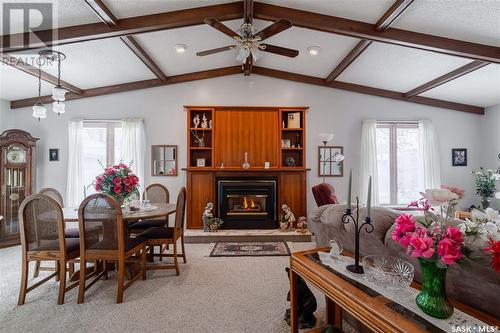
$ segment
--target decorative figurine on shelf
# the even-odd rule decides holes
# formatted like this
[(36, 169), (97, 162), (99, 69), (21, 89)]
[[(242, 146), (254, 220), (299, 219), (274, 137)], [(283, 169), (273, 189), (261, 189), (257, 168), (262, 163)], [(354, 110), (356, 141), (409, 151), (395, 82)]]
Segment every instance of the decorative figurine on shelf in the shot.
[(292, 157), (287, 157), (285, 161), (285, 165), (289, 167), (295, 167), (296, 165), (295, 159)]
[(201, 128), (205, 128), (204, 129), (208, 128), (208, 120), (205, 114), (205, 112), (202, 116)]
[(308, 232), (307, 231), (307, 227), (308, 223), (307, 222), (307, 218), (303, 216), (300, 216), (297, 222), (297, 232), (304, 233)]
[[(316, 324), (316, 319), (314, 313), (317, 309), (317, 302), (314, 295), (307, 285), (305, 281), (299, 276), (297, 276), (297, 316), (299, 329), (304, 329), (313, 328)], [(284, 320), (290, 325), (290, 309), (286, 309)], [(290, 270), (287, 266), (285, 269), (289, 278), (290, 278)], [(290, 291), (287, 294), (287, 301), (290, 301)]]
[(283, 215), (284, 219), (288, 225), (288, 229), (291, 230), (293, 229), (293, 224), (296, 220), (295, 216), (288, 205), (284, 204), (282, 205)]
[(285, 218), (285, 216), (284, 214), (280, 214), (279, 217), (279, 230), (283, 232), (284, 232), (288, 230), (288, 223)]
[(200, 117), (198, 114), (194, 116), (193, 121), (193, 128), (198, 128), (198, 127), (200, 124)]
[(210, 121), (209, 119), (208, 126), (211, 130), (213, 124), (211, 119)]
[(242, 164), (243, 169), (249, 169), (250, 167), (250, 163), (248, 161), (248, 152), (245, 152), (244, 155), (244, 161), (243, 166)]

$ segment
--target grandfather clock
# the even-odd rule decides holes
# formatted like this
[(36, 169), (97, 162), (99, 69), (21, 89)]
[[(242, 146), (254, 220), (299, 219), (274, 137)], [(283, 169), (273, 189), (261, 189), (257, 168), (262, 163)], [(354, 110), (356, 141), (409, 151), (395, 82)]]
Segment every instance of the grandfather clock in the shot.
[(20, 240), (19, 231), (19, 220), (18, 215), (21, 202), (35, 190), (35, 149), (37, 138), (33, 138), (30, 134), (24, 131), (11, 129), (6, 131), (0, 135), (0, 242), (0, 248), (19, 244)]

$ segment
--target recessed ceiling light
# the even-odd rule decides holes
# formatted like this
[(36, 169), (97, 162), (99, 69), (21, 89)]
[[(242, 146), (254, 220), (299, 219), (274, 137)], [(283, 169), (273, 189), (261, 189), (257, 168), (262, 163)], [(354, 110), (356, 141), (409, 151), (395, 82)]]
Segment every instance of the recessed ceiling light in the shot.
[(310, 55), (315, 56), (317, 56), (318, 55), (320, 51), (320, 47), (316, 46), (311, 46), (307, 48), (308, 51)]
[(174, 47), (175, 51), (180, 54), (185, 53), (185, 52), (187, 48), (188, 47), (184, 44), (176, 44)]

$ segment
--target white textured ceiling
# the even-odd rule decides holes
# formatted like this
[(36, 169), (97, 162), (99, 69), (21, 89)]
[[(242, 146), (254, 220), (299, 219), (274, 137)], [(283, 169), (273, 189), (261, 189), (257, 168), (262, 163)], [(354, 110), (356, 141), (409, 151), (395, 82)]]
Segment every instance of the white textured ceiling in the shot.
[(348, 67), (337, 79), (342, 81), (370, 86), (397, 91), (405, 92), (449, 72), (470, 62), (471, 60), (415, 49), (398, 46), (373, 42), (369, 48), (356, 59), (355, 63)]
[[(471, 60), (381, 43), (374, 43), (337, 79), (347, 82), (405, 92), (463, 65)], [(398, 28), (493, 45), (500, 46), (500, 0), (415, 0), (392, 26)], [(137, 39), (168, 76), (216, 68), (238, 65), (234, 50), (198, 58), (195, 53), (204, 50), (234, 44), (232, 39), (206, 25), (136, 35)], [(66, 45), (59, 48), (69, 57), (63, 64), (62, 79), (84, 89), (154, 78), (152, 74), (118, 38)], [(300, 50), (299, 56), (293, 59), (267, 53), (255, 65), (325, 78), (352, 48), (357, 43), (357, 39), (294, 27), (267, 40), (266, 43)], [(488, 106), (500, 103), (500, 65), (490, 65), (428, 92), (424, 96), (483, 106)], [(373, 23), (377, 21), (395, 0), (260, 0), (267, 3)], [(231, 2), (231, 0), (103, 0), (117, 18), (122, 18)], [(36, 78), (1, 65), (0, 98), (11, 100), (36, 96)], [(62, 26), (100, 22), (84, 0), (54, 0), (56, 11), (56, 24)], [(307, 46), (321, 46), (321, 53), (316, 57), (311, 57), (307, 52)], [(177, 54), (173, 47), (177, 43), (186, 44), (188, 48), (185, 54)], [(270, 22), (255, 20), (256, 31), (266, 27)], [(242, 20), (235, 20), (225, 23), (236, 31)], [(21, 30), (20, 20), (14, 22), (11, 31), (16, 32)], [(50, 84), (43, 84), (43, 94), (50, 93)], [(55, 75), (56, 68), (44, 67), (45, 71)]]

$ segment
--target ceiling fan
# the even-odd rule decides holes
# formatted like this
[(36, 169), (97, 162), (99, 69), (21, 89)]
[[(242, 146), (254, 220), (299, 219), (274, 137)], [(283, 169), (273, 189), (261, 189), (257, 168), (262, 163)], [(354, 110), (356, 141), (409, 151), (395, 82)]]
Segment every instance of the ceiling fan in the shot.
[(253, 0), (244, 0), (244, 21), (237, 33), (216, 19), (212, 18), (205, 19), (204, 22), (212, 27), (236, 40), (237, 44), (212, 49), (196, 53), (199, 56), (204, 56), (235, 49), (237, 50), (236, 60), (243, 62), (244, 75), (250, 75), (253, 63), (262, 56), (262, 51), (277, 54), (283, 56), (294, 58), (299, 54), (298, 50), (262, 43), (266, 39), (292, 27), (292, 23), (288, 20), (282, 19), (276, 22), (256, 34), (252, 23), (253, 19)]

